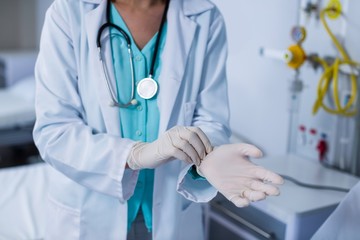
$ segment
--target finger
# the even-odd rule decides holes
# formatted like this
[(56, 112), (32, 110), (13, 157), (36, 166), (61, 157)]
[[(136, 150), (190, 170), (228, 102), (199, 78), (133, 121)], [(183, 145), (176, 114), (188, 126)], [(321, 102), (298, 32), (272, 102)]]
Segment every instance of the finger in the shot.
[(192, 163), (196, 164), (197, 166), (200, 165), (200, 159), (198, 154), (194, 148), (188, 141), (181, 138), (180, 134), (179, 132), (179, 137), (172, 139), (172, 143), (174, 147), (182, 151), (188, 156), (190, 157)]
[(249, 199), (248, 200), (253, 202), (262, 200), (266, 198), (266, 196), (264, 192), (260, 191), (245, 190), (243, 194), (245, 198)]
[(276, 187), (272, 185), (267, 184), (257, 181), (253, 181), (250, 185), (250, 187), (252, 190), (264, 192), (265, 194), (271, 196), (269, 195), (276, 196), (280, 194), (280, 193), (279, 189)]
[(189, 130), (196, 133), (199, 138), (200, 138), (202, 143), (205, 148), (207, 154), (210, 154), (208, 153), (212, 152), (213, 148), (210, 142), (210, 141), (206, 135), (200, 128), (196, 127), (191, 127), (193, 128), (186, 128)]
[[(200, 161), (206, 156), (206, 148), (204, 145), (204, 144), (196, 132), (193, 131), (188, 128), (186, 128), (185, 126), (184, 131), (179, 130), (180, 138), (181, 138), (187, 141), (194, 149), (197, 153)], [(199, 163), (200, 165), (200, 162)]]
[(263, 168), (259, 167), (256, 171), (254, 176), (264, 181), (269, 182), (271, 183), (280, 185), (284, 183), (284, 182), (283, 178), (279, 175), (273, 172)]
[(192, 160), (186, 153), (179, 149), (175, 149), (173, 153), (173, 157), (180, 160), (184, 161), (190, 164), (193, 164)]
[(230, 201), (238, 207), (244, 207), (249, 206), (250, 203), (248, 199), (240, 197), (240, 196), (235, 195), (230, 198), (229, 199)]
[(203, 159), (206, 155), (206, 150), (201, 140), (196, 133), (192, 131), (185, 127), (184, 126), (183, 130), (179, 130), (178, 135), (179, 133), (179, 138), (180, 138), (185, 141), (190, 145), (192, 146), (192, 147), (195, 151), (199, 159), (199, 165), (202, 158)]
[(253, 145), (247, 144), (239, 144), (239, 148), (240, 154), (246, 156), (250, 157), (259, 158), (263, 156), (263, 155), (262, 151)]

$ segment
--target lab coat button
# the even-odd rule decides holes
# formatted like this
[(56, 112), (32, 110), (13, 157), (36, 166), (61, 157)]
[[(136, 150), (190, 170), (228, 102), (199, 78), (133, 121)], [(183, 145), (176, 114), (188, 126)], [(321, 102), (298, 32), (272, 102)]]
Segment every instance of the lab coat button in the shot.
[(141, 136), (142, 135), (142, 131), (138, 130), (137, 129), (136, 134), (137, 136)]
[(137, 61), (141, 61), (142, 59), (142, 57), (138, 55), (139, 56), (136, 56), (135, 60)]
[(138, 106), (137, 109), (138, 111), (142, 111), (143, 109), (143, 107), (142, 106)]

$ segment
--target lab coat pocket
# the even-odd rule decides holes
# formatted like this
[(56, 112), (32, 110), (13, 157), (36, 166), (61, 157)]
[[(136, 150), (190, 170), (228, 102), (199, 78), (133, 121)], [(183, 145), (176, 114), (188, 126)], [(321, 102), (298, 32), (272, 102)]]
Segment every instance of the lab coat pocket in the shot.
[(61, 203), (51, 197), (48, 197), (46, 215), (46, 225), (45, 240), (55, 240), (59, 239), (76, 240), (80, 239), (80, 211), (72, 208)]
[(195, 108), (197, 103), (196, 101), (192, 101), (190, 102), (186, 102), (184, 105), (184, 125), (186, 126), (190, 126), (192, 123), (193, 117), (195, 110)]

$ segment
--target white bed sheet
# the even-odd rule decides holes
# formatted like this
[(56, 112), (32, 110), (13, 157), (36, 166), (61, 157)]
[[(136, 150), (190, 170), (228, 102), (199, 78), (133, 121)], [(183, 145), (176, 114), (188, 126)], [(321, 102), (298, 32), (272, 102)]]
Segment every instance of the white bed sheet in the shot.
[(47, 167), (45, 162), (17, 167), (0, 169), (0, 185), (1, 189), (0, 202), (0, 240), (27, 240), (42, 239), (44, 235), (44, 217), (48, 186)]
[(7, 129), (19, 126), (26, 126), (33, 123), (35, 120), (35, 110), (34, 103), (35, 81), (33, 76), (26, 78), (21, 80), (17, 83), (9, 88), (0, 89), (0, 129)]

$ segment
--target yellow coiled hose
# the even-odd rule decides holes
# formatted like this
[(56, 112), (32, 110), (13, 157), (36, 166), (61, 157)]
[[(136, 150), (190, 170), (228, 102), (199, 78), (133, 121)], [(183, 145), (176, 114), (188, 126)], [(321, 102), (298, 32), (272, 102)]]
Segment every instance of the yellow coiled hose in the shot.
[[(346, 64), (352, 67), (359, 67), (360, 63), (353, 61), (341, 45), (338, 40), (335, 36), (331, 31), (325, 19), (325, 16), (328, 11), (335, 11), (331, 8), (326, 8), (321, 11), (320, 16), (321, 21), (324, 26), (326, 31), (332, 40), (341, 55), (342, 59), (336, 58), (334, 62), (330, 67), (324, 59), (317, 57), (319, 58), (314, 59), (319, 62), (325, 71), (322, 75), (318, 84), (317, 99), (313, 107), (313, 114), (316, 114), (321, 107), (328, 113), (351, 117), (356, 114), (356, 110), (354, 108), (357, 98), (357, 77), (354, 73), (350, 75), (351, 90), (350, 97), (346, 103), (347, 104), (341, 104), (339, 93), (339, 70), (340, 66)], [(324, 99), (331, 85), (333, 79), (333, 95), (335, 106), (335, 108), (332, 108), (324, 104)]]

